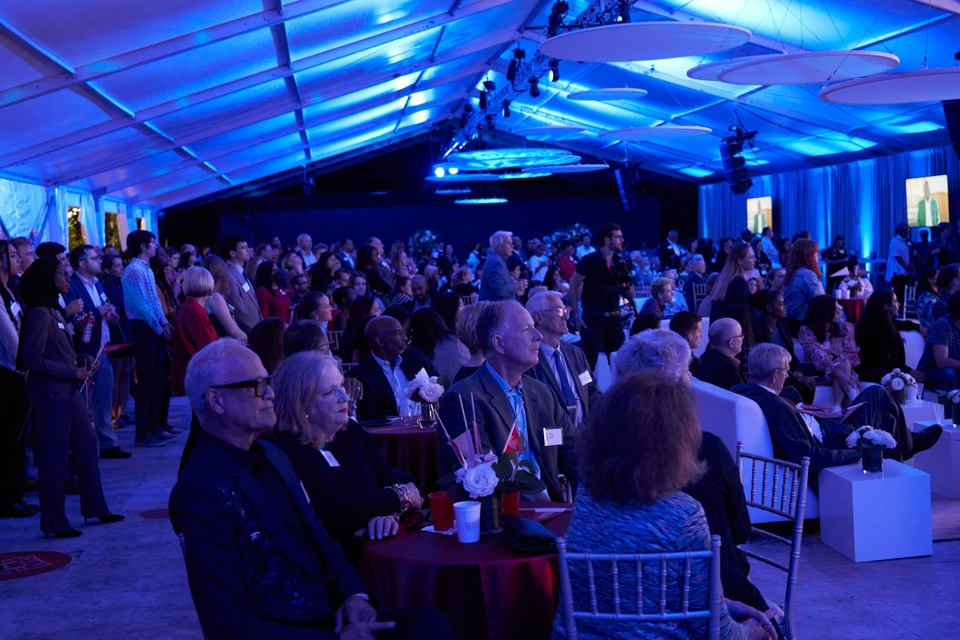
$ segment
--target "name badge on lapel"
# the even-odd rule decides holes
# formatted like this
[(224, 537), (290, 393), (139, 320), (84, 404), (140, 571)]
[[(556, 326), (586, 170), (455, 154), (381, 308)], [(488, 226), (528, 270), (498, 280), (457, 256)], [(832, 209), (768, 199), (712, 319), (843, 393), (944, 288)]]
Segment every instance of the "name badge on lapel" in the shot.
[(102, 304), (106, 304), (108, 301), (108, 299), (105, 293), (101, 292), (100, 295), (101, 302)]
[(321, 450), (320, 452), (330, 466), (335, 468), (341, 466), (333, 453), (325, 450)]
[(593, 379), (589, 370), (586, 370), (579, 374), (579, 381), (581, 385), (587, 385), (591, 383)]
[(57, 321), (57, 325), (59, 329), (64, 330), (65, 328), (63, 324), (64, 323), (58, 322)]
[(563, 444), (563, 433), (561, 428), (543, 428), (544, 438), (544, 446), (558, 446)]
[(241, 287), (242, 291), (245, 293), (250, 291), (251, 287), (249, 283), (245, 281)]

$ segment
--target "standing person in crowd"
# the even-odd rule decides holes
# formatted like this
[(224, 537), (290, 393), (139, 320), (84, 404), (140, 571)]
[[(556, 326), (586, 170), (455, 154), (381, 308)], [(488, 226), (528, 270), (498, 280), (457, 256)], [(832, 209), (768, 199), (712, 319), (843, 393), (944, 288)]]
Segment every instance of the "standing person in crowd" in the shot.
[(78, 356), (87, 360), (93, 373), (90, 380), (91, 386), (86, 397), (90, 419), (94, 426), (99, 446), (100, 458), (130, 459), (131, 454), (119, 447), (113, 425), (112, 408), (114, 382), (113, 371), (109, 355), (103, 354), (103, 349), (110, 341), (110, 324), (118, 324), (119, 316), (107, 297), (104, 288), (97, 278), (101, 271), (101, 260), (93, 246), (84, 244), (70, 250), (69, 259), (74, 271), (65, 300), (83, 299), (85, 312), (73, 337), (74, 349)]
[(102, 523), (120, 522), (125, 517), (110, 513), (104, 498), (99, 469), (96, 436), (90, 424), (88, 413), (78, 392), (78, 383), (88, 383), (93, 373), (86, 365), (78, 367), (76, 354), (66, 328), (68, 322), (58, 298), (69, 291), (70, 275), (66, 267), (54, 258), (38, 258), (21, 278), (21, 294), (29, 310), (23, 326), (18, 357), (18, 368), (28, 374), (26, 386), (28, 398), (33, 408), (32, 418), (35, 455), (39, 471), (39, 491), (42, 531), (57, 538), (70, 538), (80, 536), (82, 532), (71, 527), (65, 512), (65, 494), (64, 479), (67, 474), (68, 452), (72, 452), (79, 482), (81, 513), (85, 519), (96, 518)]
[[(124, 270), (123, 258), (115, 253), (103, 253), (101, 263), (102, 283), (108, 299), (118, 314), (118, 323), (110, 325), (110, 342), (118, 344), (130, 343), (133, 334), (131, 324), (126, 312), (121, 278)], [(111, 352), (110, 357), (113, 369), (112, 418), (114, 426), (118, 428), (135, 424), (135, 420), (125, 413), (126, 406), (129, 401), (134, 363), (132, 347), (128, 346)]]
[[(744, 316), (749, 317), (748, 299), (749, 295), (749, 287), (744, 274), (755, 268), (755, 257), (752, 247), (745, 243), (740, 243), (731, 248), (710, 295), (711, 299), (710, 320), (712, 324), (717, 319), (730, 317), (740, 319)], [(752, 329), (748, 320), (746, 326), (742, 326), (747, 344), (753, 344)]]
[(960, 258), (960, 240), (954, 232), (951, 223), (947, 222), (941, 222), (937, 227), (939, 234), (933, 253), (936, 256), (937, 266), (942, 267), (955, 262)]
[(527, 264), (530, 274), (530, 280), (545, 283), (546, 274), (547, 270), (550, 265), (550, 259), (546, 254), (546, 246), (535, 239), (532, 240), (537, 243), (534, 249), (534, 253), (527, 259)]
[(658, 247), (658, 257), (660, 261), (661, 270), (682, 268), (682, 260), (685, 254), (684, 250), (679, 244), (679, 236), (677, 231), (671, 230), (663, 241)]
[(235, 321), (244, 334), (248, 334), (251, 328), (262, 319), (253, 285), (244, 272), (244, 265), (249, 257), (249, 250), (247, 242), (238, 236), (227, 236), (221, 244), (221, 257), (227, 263), (228, 287), (225, 297), (227, 302), (233, 307)]
[(591, 236), (588, 232), (580, 235), (580, 242), (576, 250), (577, 261), (582, 260), (587, 255), (594, 253), (597, 249), (591, 245)]
[(909, 230), (907, 222), (897, 224), (890, 242), (888, 252), (888, 259), (886, 271), (886, 280), (896, 293), (898, 300), (904, 300), (904, 288), (908, 283), (913, 272), (911, 261), (911, 244), (909, 240)]
[(483, 277), (480, 282), (479, 299), (488, 301), (515, 300), (526, 291), (527, 284), (525, 280), (514, 280), (507, 265), (507, 261), (514, 253), (513, 236), (511, 231), (497, 231), (489, 237), (490, 249), (487, 253), (487, 259), (483, 266)]
[(827, 276), (827, 287), (826, 292), (831, 294), (843, 279), (843, 276), (834, 276), (833, 274), (843, 268), (846, 264), (848, 257), (845, 245), (845, 238), (841, 235), (837, 235), (832, 245), (824, 252), (823, 257), (825, 264)]
[(687, 276), (682, 288), (683, 296), (689, 311), (696, 311), (694, 295), (694, 285), (706, 285), (706, 262), (704, 258), (701, 254), (693, 254), (689, 261), (690, 269), (687, 273)]
[(291, 312), (292, 302), (290, 297), (279, 284), (279, 270), (275, 262), (264, 262), (258, 266), (254, 283), (256, 296), (258, 300), (261, 315), (265, 318), (278, 318), (288, 324), (291, 320)]
[[(205, 306), (214, 292), (214, 279), (211, 273), (202, 267), (192, 267), (184, 273), (184, 294), (186, 298), (177, 313), (172, 341), (171, 396), (182, 397), (187, 395), (185, 384), (187, 366), (191, 358), (204, 347), (219, 338)], [(200, 425), (195, 413), (192, 413), (190, 429), (180, 463), (181, 473), (195, 446), (200, 430)]]
[(311, 236), (308, 234), (304, 233), (297, 236), (297, 249), (294, 253), (300, 257), (302, 262), (302, 268), (305, 270), (316, 264), (317, 260), (313, 252), (313, 242)]
[(930, 234), (929, 229), (921, 229), (919, 233), (920, 239), (913, 247), (913, 254), (912, 263), (916, 272), (918, 273), (929, 267), (934, 267), (936, 260), (936, 245), (928, 239)]
[[(153, 272), (157, 285), (157, 293), (166, 318), (171, 325), (175, 324), (176, 315), (180, 305), (179, 295), (180, 284), (176, 279), (165, 251), (162, 247), (157, 247), (156, 255), (150, 259), (150, 266)], [(180, 429), (169, 424), (169, 410), (171, 398), (170, 391), (170, 378), (172, 367), (171, 352), (165, 348), (162, 355), (163, 369), (163, 389), (158, 412), (158, 423), (162, 431), (161, 437), (171, 438), (175, 435), (181, 433)]]
[(127, 249), (133, 257), (130, 263), (123, 273), (122, 282), (126, 312), (131, 321), (137, 383), (135, 400), (136, 430), (135, 445), (153, 447), (165, 445), (168, 439), (158, 423), (164, 385), (164, 369), (163, 361), (166, 344), (172, 337), (172, 327), (164, 314), (158, 294), (155, 276), (149, 265), (149, 261), (156, 253), (157, 247), (154, 234), (144, 230), (136, 230), (127, 235)]
[(767, 255), (771, 262), (771, 267), (777, 267), (781, 266), (781, 255), (774, 239), (773, 231), (771, 227), (764, 227), (761, 233), (761, 237), (760, 241), (763, 252)]
[(542, 335), (539, 345), (539, 359), (537, 364), (523, 374), (543, 383), (553, 391), (558, 403), (565, 407), (572, 423), (579, 427), (586, 419), (590, 409), (599, 401), (600, 392), (583, 351), (577, 346), (562, 339), (569, 331), (568, 325), (569, 311), (558, 292), (548, 291), (534, 294), (525, 306), (534, 321), (534, 326)]
[(606, 223), (599, 226), (595, 233), (600, 250), (580, 259), (572, 279), (568, 296), (574, 325), (581, 335), (581, 346), (587, 358), (591, 371), (595, 370), (601, 349), (609, 357), (625, 341), (620, 318), (620, 296), (635, 297), (635, 291), (629, 282), (618, 278), (614, 266), (621, 262), (627, 262), (620, 255), (625, 238), (618, 224)]
[(22, 305), (9, 286), (12, 275), (19, 272), (19, 257), (16, 247), (8, 240), (0, 240), (0, 297), (3, 307), (0, 311), (0, 404), (5, 414), (0, 422), (0, 518), (33, 517), (40, 509), (36, 506), (23, 502), (25, 474), (25, 453), (27, 442), (26, 423), (30, 409), (26, 394), (23, 375), (17, 370), (17, 355), (19, 347), (19, 334), (23, 321)]
[(208, 301), (206, 307), (215, 330), (219, 337), (230, 337), (246, 343), (247, 334), (241, 330), (234, 317), (234, 308), (227, 302), (226, 297), (230, 290), (233, 282), (227, 263), (218, 256), (212, 254), (202, 259), (201, 266), (209, 271), (214, 279), (214, 292)]
[(819, 264), (819, 246), (815, 241), (804, 239), (798, 239), (790, 251), (787, 261), (787, 272), (785, 278), (784, 300), (786, 307), (787, 318), (802, 321), (806, 315), (809, 303), (816, 297), (825, 294), (822, 282), (822, 274)]
[(562, 240), (559, 246), (560, 252), (556, 259), (556, 264), (559, 271), (564, 282), (569, 283), (575, 271), (577, 262), (576, 251), (576, 245), (570, 240)]

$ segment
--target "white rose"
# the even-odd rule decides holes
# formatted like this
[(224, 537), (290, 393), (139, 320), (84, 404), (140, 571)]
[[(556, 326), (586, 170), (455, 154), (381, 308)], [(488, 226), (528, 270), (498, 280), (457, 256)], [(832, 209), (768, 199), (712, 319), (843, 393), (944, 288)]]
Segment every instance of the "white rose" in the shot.
[(492, 494), (496, 487), (499, 481), (495, 472), (490, 464), (480, 464), (466, 471), (462, 479), (462, 485), (472, 498), (484, 497)]
[(419, 390), (420, 395), (423, 400), (428, 403), (433, 403), (438, 401), (444, 392), (443, 386), (434, 382), (428, 382), (422, 386)]
[(858, 431), (855, 431), (850, 433), (846, 439), (846, 443), (849, 448), (858, 448), (859, 444), (859, 439), (860, 435)]
[(903, 390), (905, 386), (904, 382), (901, 378), (897, 377), (892, 380), (890, 384), (891, 384), (892, 389), (897, 390), (895, 391)]

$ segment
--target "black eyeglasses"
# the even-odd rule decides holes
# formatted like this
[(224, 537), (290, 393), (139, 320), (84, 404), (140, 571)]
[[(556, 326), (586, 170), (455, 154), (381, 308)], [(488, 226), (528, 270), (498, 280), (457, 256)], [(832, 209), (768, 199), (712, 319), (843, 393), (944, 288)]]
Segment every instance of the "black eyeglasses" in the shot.
[(410, 509), (399, 516), (399, 521), (405, 521), (405, 527), (406, 531), (415, 531), (420, 530), (434, 523), (432, 521), (422, 510)]
[(67, 271), (56, 271), (55, 274), (56, 276), (69, 277), (70, 277), (70, 273)]
[(251, 388), (255, 390), (255, 396), (259, 398), (265, 397), (266, 389), (270, 387), (272, 380), (272, 376), (268, 375), (267, 377), (243, 381), (211, 386), (210, 389), (236, 389)]

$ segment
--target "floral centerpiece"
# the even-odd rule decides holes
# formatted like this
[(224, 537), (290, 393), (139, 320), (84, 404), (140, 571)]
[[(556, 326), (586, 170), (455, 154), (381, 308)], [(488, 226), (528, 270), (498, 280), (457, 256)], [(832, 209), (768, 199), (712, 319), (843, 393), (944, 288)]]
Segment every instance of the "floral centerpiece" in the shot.
[(955, 389), (948, 392), (937, 391), (939, 403), (943, 406), (943, 417), (953, 423), (954, 417), (960, 415), (960, 408), (956, 405), (960, 405), (960, 389)]
[(851, 298), (856, 298), (860, 296), (863, 288), (861, 283), (858, 278), (854, 277), (848, 284), (847, 290)]
[(907, 390), (910, 386), (916, 389), (917, 381), (908, 373), (897, 368), (881, 378), (881, 385), (902, 405), (906, 400)]
[(867, 424), (850, 433), (845, 442), (851, 449), (860, 449), (862, 454), (862, 461), (864, 473), (871, 472), (882, 472), (883, 450), (893, 448), (897, 445), (895, 439), (888, 433)]
[(437, 404), (446, 389), (438, 381), (438, 377), (428, 375), (426, 370), (422, 368), (409, 383), (405, 393), (409, 399), (420, 404), (421, 408), (421, 425), (433, 425), (437, 420)]
[(504, 493), (518, 493), (537, 494), (545, 490), (545, 485), (536, 475), (533, 465), (528, 460), (519, 460), (518, 453), (525, 449), (523, 436), (516, 430), (516, 416), (503, 451), (499, 455), (491, 451), (483, 452), (471, 394), (471, 406), (473, 410), (473, 421), (467, 421), (463, 398), (459, 398), (466, 431), (452, 439), (441, 420), (439, 424), (460, 464), (454, 475), (455, 480), (472, 499), (479, 499), (481, 503), (481, 532), (489, 532), (499, 529), (500, 499)]

